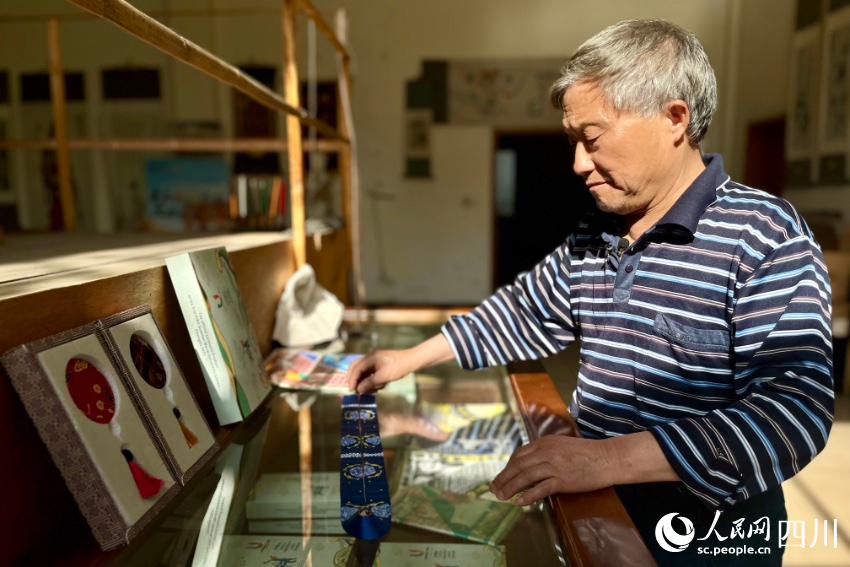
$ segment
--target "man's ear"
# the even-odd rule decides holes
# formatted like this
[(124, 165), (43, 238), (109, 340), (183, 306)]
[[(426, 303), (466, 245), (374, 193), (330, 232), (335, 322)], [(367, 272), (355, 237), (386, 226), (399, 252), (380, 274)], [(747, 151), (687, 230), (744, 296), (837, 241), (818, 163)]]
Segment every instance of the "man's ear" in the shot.
[(674, 144), (678, 145), (683, 141), (688, 142), (687, 131), (690, 121), (690, 114), (688, 106), (683, 100), (678, 99), (668, 102), (665, 108), (665, 117), (669, 120)]

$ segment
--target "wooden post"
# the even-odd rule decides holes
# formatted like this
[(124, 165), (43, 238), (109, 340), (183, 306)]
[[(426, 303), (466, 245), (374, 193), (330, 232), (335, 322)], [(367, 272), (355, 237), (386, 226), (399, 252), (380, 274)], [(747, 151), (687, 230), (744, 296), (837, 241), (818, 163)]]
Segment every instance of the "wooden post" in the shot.
[(310, 0), (298, 0), (298, 7), (315, 23), (317, 28), (326, 38), (332, 45), (338, 54), (342, 55), (345, 59), (349, 59), (345, 36), (341, 35), (338, 29), (336, 34), (325, 21), (321, 14), (315, 7)]
[[(305, 206), (304, 198), (303, 161), (301, 122), (296, 116), (286, 115), (286, 131), (288, 150), (290, 209), (291, 213), (293, 246), (296, 268), (300, 268), (306, 261)], [(284, 97), (287, 103), (295, 108), (299, 108), (299, 83), (295, 47), (295, 19), (296, 11), (295, 0), (283, 0), (282, 15), (284, 50), (283, 76), (284, 82)]]
[[(340, 118), (338, 128), (344, 138), (348, 139), (348, 144), (340, 148), (339, 154), (342, 192), (342, 203), (345, 228), (350, 243), (353, 286), (353, 306), (359, 310), (365, 300), (365, 287), (363, 282), (360, 231), (360, 209), (359, 176), (356, 139), (354, 129), (351, 102), (351, 88), (350, 59), (346, 49), (337, 52), (337, 77), (339, 97)], [(347, 43), (348, 22), (344, 9), (339, 9), (336, 14), (336, 35), (344, 48)]]
[(76, 232), (76, 214), (75, 199), (71, 179), (66, 117), (65, 92), (64, 75), (61, 60), (61, 43), (59, 25), (57, 18), (51, 18), (48, 23), (48, 34), (50, 69), (50, 87), (55, 138), (56, 142), (56, 158), (58, 170), (59, 195), (63, 216), (63, 227), (66, 232)]

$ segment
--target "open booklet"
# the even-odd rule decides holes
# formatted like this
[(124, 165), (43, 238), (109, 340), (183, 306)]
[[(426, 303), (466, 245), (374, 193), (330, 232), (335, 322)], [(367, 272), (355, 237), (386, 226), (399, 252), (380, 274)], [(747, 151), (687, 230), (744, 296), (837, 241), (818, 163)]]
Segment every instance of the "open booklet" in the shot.
[[(286, 389), (328, 392), (335, 393), (350, 393), (346, 380), (347, 373), (349, 366), (364, 355), (341, 352), (330, 352), (326, 350), (310, 350), (279, 347), (271, 352), (265, 360), (265, 369), (272, 383)], [(403, 396), (412, 406), (416, 399), (416, 380), (414, 375), (411, 373), (388, 384), (381, 392), (385, 400), (392, 396)]]
[(285, 388), (305, 390), (316, 390), (342, 392), (348, 392), (348, 386), (345, 378), (350, 364), (362, 356), (358, 354), (335, 353), (324, 353), (320, 351), (279, 348), (273, 351), (266, 359), (265, 366), (272, 383)]

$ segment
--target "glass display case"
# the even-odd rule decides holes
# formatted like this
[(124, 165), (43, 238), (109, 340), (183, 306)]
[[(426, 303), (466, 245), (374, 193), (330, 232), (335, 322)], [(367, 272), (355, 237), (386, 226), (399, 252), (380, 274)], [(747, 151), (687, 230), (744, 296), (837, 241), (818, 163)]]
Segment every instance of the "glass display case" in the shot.
[[(502, 452), (505, 460), (514, 447), (528, 438), (505, 368), (501, 367), (467, 373), (453, 362), (435, 366), (393, 384), (377, 396), (378, 414), (395, 520), (388, 534), (379, 541), (385, 555), (400, 544), (408, 558), (428, 552), (464, 565), (567, 565), (551, 506), (541, 503), (521, 508), (495, 500), (479, 480), (505, 464), (492, 456)], [(312, 565), (367, 565), (377, 546), (359, 544), (349, 560), (348, 547), (352, 540), (341, 528), (339, 495), (323, 485), (339, 478), (341, 393), (276, 389), (254, 415), (238, 428), (229, 446), (207, 467), (159, 525), (125, 549), (118, 560), (121, 565), (191, 565), (195, 553), (218, 553), (216, 537), (206, 538), (220, 494), (215, 493), (229, 465), (236, 473), (231, 503), (220, 523), (225, 531), (219, 565), (230, 565), (234, 546), (242, 550), (252, 545), (264, 553), (264, 561), (283, 561), (283, 555), (272, 550), (285, 548), (285, 542), (300, 542), (303, 550), (320, 541), (337, 551), (332, 562), (314, 557)], [(439, 325), (403, 325), (369, 324), (343, 329), (344, 343), (337, 346), (345, 352), (364, 353), (375, 348), (407, 348), (439, 332)], [(460, 552), (484, 549), (481, 542), (489, 541), (498, 545), (471, 562)], [(298, 496), (306, 488), (313, 506), (305, 506)], [(295, 500), (285, 500), (284, 492), (295, 492)], [(435, 531), (446, 527), (457, 535)], [(432, 526), (422, 530), (420, 521)]]

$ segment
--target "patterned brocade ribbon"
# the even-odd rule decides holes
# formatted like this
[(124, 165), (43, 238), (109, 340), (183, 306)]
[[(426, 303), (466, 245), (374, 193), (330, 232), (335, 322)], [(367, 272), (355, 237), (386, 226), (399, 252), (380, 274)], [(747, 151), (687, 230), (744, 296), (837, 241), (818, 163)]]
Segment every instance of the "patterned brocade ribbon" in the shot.
[(349, 535), (362, 540), (377, 540), (389, 531), (391, 524), (391, 506), (382, 445), (379, 434), (375, 395), (345, 395), (342, 402), (341, 452), (340, 467), (341, 519), (342, 526)]

